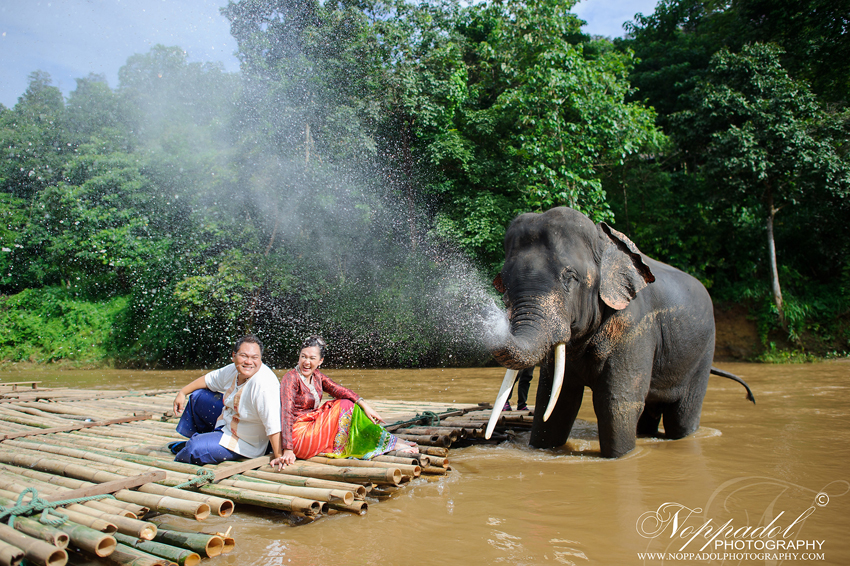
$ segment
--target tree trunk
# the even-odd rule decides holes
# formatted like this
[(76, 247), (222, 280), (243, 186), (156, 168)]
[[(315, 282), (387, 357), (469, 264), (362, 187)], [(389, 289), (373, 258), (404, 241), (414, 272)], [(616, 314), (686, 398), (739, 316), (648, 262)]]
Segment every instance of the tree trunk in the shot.
[(779, 280), (774, 235), (774, 220), (777, 210), (774, 206), (772, 191), (768, 189), (767, 198), (767, 206), (768, 210), (767, 225), (767, 230), (769, 261), (771, 273), (771, 285), (774, 302), (777, 309), (779, 320), (783, 329), (787, 331), (787, 323), (784, 316), (781, 291)]

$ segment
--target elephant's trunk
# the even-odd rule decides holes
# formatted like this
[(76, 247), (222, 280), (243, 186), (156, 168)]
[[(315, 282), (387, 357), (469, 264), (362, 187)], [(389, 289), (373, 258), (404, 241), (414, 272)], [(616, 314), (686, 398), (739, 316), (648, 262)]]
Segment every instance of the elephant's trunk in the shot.
[(493, 408), (485, 435), (489, 439), (513, 386), (518, 370), (535, 366), (554, 345), (555, 355), (555, 371), (549, 403), (544, 414), (544, 421), (548, 420), (556, 404), (563, 383), (565, 367), (565, 345), (570, 336), (569, 326), (558, 324), (560, 318), (551, 314), (547, 315), (544, 305), (551, 307), (556, 302), (547, 297), (531, 301), (527, 301), (515, 308), (511, 321), (511, 332), (499, 340), (491, 349), (491, 353), (500, 365), (508, 368)]
[(544, 340), (541, 340), (542, 334), (538, 334), (537, 338), (531, 339), (528, 337), (509, 334), (503, 342), (491, 350), (491, 352), (497, 362), (504, 367), (515, 370), (519, 370), (536, 365), (545, 354), (549, 346)]
[[(510, 332), (496, 338), (495, 342), (491, 347), (491, 353), (499, 364), (507, 368), (519, 370), (536, 365), (556, 342), (565, 341), (562, 337), (555, 340), (554, 336), (563, 336), (565, 330), (569, 334), (569, 328), (563, 329), (554, 322), (559, 319), (554, 313), (548, 312), (554, 302), (548, 295), (525, 300), (514, 306), (510, 321)], [(543, 306), (549, 306), (549, 310)]]

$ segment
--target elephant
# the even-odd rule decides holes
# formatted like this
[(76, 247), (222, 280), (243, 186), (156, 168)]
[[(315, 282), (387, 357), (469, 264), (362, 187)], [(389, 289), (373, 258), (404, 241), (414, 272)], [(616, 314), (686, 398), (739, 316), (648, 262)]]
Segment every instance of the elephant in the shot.
[(587, 216), (571, 208), (557, 207), (542, 213), (525, 213), (514, 219), (505, 234), (505, 264), (493, 283), (506, 304), (509, 329), (491, 334), (489, 348), (496, 361), (508, 369), (492, 412), (486, 435), (489, 439), (518, 370), (540, 364), (540, 374), (530, 444), (540, 449), (565, 445), (580, 408), (585, 386), (591, 389), (602, 457), (618, 458), (634, 449), (637, 435), (656, 436), (662, 417), (665, 437), (676, 440), (697, 431), (710, 372), (733, 379), (746, 387), (749, 401), (756, 402), (748, 385), (740, 378), (712, 367), (715, 339), (713, 305), (707, 290), (697, 279), (673, 267), (645, 256), (628, 237), (603, 222), (595, 225)]

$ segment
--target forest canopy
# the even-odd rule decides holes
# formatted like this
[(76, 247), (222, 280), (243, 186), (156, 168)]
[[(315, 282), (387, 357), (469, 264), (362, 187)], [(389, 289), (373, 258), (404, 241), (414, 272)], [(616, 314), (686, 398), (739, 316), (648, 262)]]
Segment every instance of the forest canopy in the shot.
[(842, 231), (850, 215), (847, 94), (850, 90), (850, 2), (661, 0), (653, 13), (627, 22), (627, 37), (613, 40), (584, 34), (571, 0), (386, 2), (243, 0), (222, 8), (238, 45), (241, 73), (227, 73), (217, 64), (191, 63), (182, 48), (158, 45), (127, 60), (113, 89), (98, 75), (80, 78), (67, 100), (44, 71), (33, 71), (28, 88), (13, 108), (0, 107), (0, 281), (1, 359), (8, 361), (99, 363), (169, 367), (203, 366), (221, 360), (232, 337), (251, 330), (267, 341), (270, 365), (290, 364), (302, 337), (320, 332), (331, 342), (331, 364), (405, 367), (488, 363), (479, 337), (482, 305), (499, 298), (488, 284), (501, 267), (503, 233), (519, 213), (568, 205), (629, 235), (645, 253), (699, 277), (718, 303), (742, 303), (758, 321), (766, 350), (777, 338), (791, 349), (846, 352), (850, 347), (850, 246)]

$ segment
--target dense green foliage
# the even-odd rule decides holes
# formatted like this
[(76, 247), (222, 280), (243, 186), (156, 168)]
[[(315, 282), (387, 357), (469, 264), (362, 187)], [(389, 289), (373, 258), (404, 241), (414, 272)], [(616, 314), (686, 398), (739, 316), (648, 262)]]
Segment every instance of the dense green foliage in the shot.
[[(780, 336), (801, 342), (817, 334), (823, 348), (848, 349), (847, 315), (850, 310), (850, 247), (838, 234), (849, 216), (847, 15), (833, 3), (661, 1), (653, 15), (636, 17), (625, 40), (612, 41), (583, 34), (571, 0), (514, 0), (466, 5), (450, 0), (425, 3), (244, 0), (226, 6), (243, 68), (238, 76), (209, 64), (189, 63), (181, 48), (160, 46), (128, 58), (114, 90), (98, 75), (81, 78), (66, 101), (44, 72), (33, 72), (29, 88), (12, 109), (0, 106), (0, 272), (5, 360), (71, 361), (178, 366), (214, 364), (237, 334), (253, 330), (266, 340), (271, 365), (291, 364), (304, 335), (322, 332), (332, 345), (329, 363), (407, 366), (481, 363), (488, 358), (479, 341), (482, 311), (493, 294), (488, 282), (501, 267), (503, 233), (515, 214), (566, 205), (618, 226), (647, 253), (697, 275), (720, 300), (749, 302), (767, 340), (783, 312), (787, 325)], [(772, 228), (783, 304), (772, 301), (766, 218)]]
[(47, 287), (39, 289), (27, 289), (13, 296), (0, 299), (0, 326), (2, 333), (0, 340), (0, 356), (4, 361), (21, 362), (49, 362), (65, 360), (81, 363), (102, 363), (104, 359), (113, 354), (113, 322), (127, 307), (127, 297), (119, 297), (96, 303), (80, 299), (64, 288)]
[(697, 0), (662, 0), (650, 16), (639, 15), (629, 25), (630, 37), (616, 42), (619, 48), (635, 52), (639, 60), (630, 76), (638, 98), (658, 111), (658, 122), (672, 143), (659, 158), (626, 171), (616, 180), (623, 190), (610, 192), (619, 227), (632, 234), (644, 250), (699, 276), (718, 300), (749, 302), (764, 337), (786, 325), (775, 337), (820, 350), (848, 350), (850, 248), (846, 239), (836, 237), (850, 215), (847, 143), (850, 124), (846, 33), (850, 23), (850, 3), (734, 1), (725, 5)]

